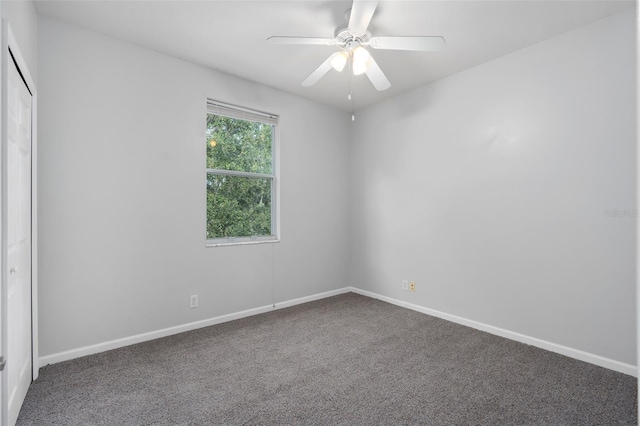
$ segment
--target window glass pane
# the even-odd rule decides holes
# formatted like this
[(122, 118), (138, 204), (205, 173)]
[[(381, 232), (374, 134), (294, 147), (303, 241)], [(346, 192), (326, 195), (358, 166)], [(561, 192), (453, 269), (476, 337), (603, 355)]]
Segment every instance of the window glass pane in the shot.
[(243, 237), (256, 236), (271, 236), (271, 178), (257, 178), (233, 176), (208, 173), (207, 178), (207, 238)]
[(272, 174), (272, 149), (273, 129), (272, 125), (215, 115), (207, 114), (207, 168), (255, 173)]

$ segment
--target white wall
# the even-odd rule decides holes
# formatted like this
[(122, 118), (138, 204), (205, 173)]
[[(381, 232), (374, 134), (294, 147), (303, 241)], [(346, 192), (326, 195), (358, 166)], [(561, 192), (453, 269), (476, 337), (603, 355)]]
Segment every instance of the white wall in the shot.
[(7, 20), (11, 27), (22, 54), (32, 77), (37, 85), (37, 33), (38, 17), (32, 0), (12, 0), (10, 1), (2, 1), (0, 8), (0, 13), (3, 19)]
[[(40, 16), (39, 38), (40, 96), (39, 151), (40, 287), (40, 355), (45, 356), (138, 334), (345, 287), (347, 283), (348, 239), (347, 156), (351, 122), (348, 115), (279, 91), (204, 68)], [(204, 138), (206, 97), (280, 114), (281, 182), (281, 244), (205, 248)], [(200, 308), (189, 310), (188, 304), (190, 294), (199, 294)]]
[[(631, 365), (636, 365), (635, 278), (635, 217), (606, 217), (605, 210), (635, 209), (635, 112), (635, 11), (629, 10), (458, 74), (359, 112), (352, 149), (352, 253), (351, 284), (359, 288)], [(401, 291), (401, 279), (417, 281), (416, 293)]]

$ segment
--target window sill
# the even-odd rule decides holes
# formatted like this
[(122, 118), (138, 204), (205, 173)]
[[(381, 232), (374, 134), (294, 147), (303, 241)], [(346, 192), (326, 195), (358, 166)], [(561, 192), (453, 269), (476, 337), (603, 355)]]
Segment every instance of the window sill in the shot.
[(279, 238), (272, 238), (274, 239), (251, 240), (242, 240), (220, 241), (207, 241), (206, 246), (207, 248), (212, 247), (230, 246), (253, 245), (260, 244), (277, 243), (281, 242)]

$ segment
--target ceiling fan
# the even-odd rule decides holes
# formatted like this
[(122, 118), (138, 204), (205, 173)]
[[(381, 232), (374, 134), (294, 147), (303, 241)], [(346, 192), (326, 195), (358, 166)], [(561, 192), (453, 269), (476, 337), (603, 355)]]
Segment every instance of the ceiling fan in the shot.
[(444, 38), (439, 36), (372, 36), (371, 32), (367, 30), (377, 6), (377, 1), (354, 0), (352, 8), (346, 12), (348, 16), (348, 24), (346, 28), (338, 27), (333, 38), (307, 37), (275, 36), (269, 37), (266, 41), (275, 44), (314, 45), (330, 45), (337, 46), (340, 50), (331, 55), (314, 71), (302, 82), (302, 86), (312, 86), (333, 68), (340, 72), (349, 64), (353, 75), (366, 74), (375, 88), (379, 91), (388, 89), (391, 84), (366, 47), (383, 50), (428, 51), (437, 51), (444, 48), (445, 42)]

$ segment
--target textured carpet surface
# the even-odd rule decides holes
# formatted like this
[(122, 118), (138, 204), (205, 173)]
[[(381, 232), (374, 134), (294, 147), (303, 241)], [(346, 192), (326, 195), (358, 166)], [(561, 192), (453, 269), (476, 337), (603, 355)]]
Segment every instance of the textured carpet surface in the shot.
[(116, 425), (303, 424), (360, 425), (383, 424), (465, 425), (637, 425), (636, 378), (362, 296), (351, 293), (44, 367), (27, 394), (17, 425)]

